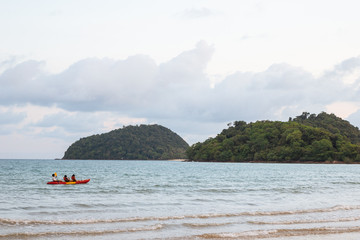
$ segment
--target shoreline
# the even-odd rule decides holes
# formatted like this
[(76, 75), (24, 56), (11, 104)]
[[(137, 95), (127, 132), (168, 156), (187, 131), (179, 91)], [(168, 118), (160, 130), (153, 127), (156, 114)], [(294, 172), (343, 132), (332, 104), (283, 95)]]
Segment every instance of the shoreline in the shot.
[(208, 160), (204, 161), (194, 160), (189, 160), (187, 159), (183, 162), (201, 162), (224, 163), (259, 163), (278, 164), (332, 164), (336, 165), (341, 164), (348, 165), (355, 164), (360, 164), (359, 162), (346, 163), (341, 161), (328, 161), (322, 162), (308, 161), (304, 162), (300, 161), (240, 161), (222, 161)]
[(140, 159), (92, 159), (53, 159), (56, 160), (66, 160), (64, 161), (71, 160), (88, 160), (92, 161), (94, 160), (103, 161), (101, 160), (108, 161), (160, 161), (181, 162), (193, 162), (222, 163), (258, 163), (279, 164), (346, 164), (344, 165), (350, 164), (348, 165), (355, 164), (360, 164), (360, 162), (354, 162), (348, 163), (341, 161), (327, 161), (323, 162), (309, 161), (258, 161), (226, 161), (206, 160), (200, 160), (180, 159), (169, 159), (165, 160), (161, 159), (154, 159), (150, 160)]

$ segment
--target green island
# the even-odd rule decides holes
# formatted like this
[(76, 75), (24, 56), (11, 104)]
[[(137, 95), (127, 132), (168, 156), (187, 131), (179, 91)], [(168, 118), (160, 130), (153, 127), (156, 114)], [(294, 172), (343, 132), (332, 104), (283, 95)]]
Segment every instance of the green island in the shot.
[(298, 116), (290, 119), (286, 122), (267, 120), (247, 123), (243, 121), (237, 121), (228, 124), (228, 128), (224, 130), (214, 138), (210, 138), (203, 142), (199, 142), (190, 146), (178, 135), (169, 129), (159, 125), (128, 126), (106, 133), (82, 138), (71, 145), (65, 153), (63, 159), (143, 160), (157, 160), (186, 159), (190, 161), (231, 162), (266, 162), (289, 163), (360, 163), (360, 130), (348, 122), (334, 115), (323, 112), (317, 115), (305, 112)]
[(138, 126), (128, 126), (106, 133), (82, 138), (71, 145), (65, 152), (63, 159), (93, 159), (116, 160), (126, 159), (127, 160), (154, 160), (177, 159), (183, 159), (186, 157), (185, 153), (189, 146), (181, 137), (167, 128), (159, 125), (142, 125)]
[(334, 115), (323, 112), (317, 115), (304, 112), (303, 114), (294, 118), (289, 118), (288, 122), (272, 121), (259, 121), (252, 123), (247, 123), (243, 121), (235, 121), (214, 138), (210, 138), (202, 143), (197, 143), (191, 146), (186, 152), (189, 160), (196, 161), (235, 162), (269, 162), (292, 163), (360, 163), (360, 133), (359, 129), (348, 122)]

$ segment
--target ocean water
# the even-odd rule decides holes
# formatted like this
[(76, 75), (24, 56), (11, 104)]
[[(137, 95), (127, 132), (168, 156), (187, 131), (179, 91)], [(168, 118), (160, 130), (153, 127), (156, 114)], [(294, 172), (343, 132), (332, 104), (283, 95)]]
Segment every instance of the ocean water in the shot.
[[(0, 239), (272, 239), (290, 240), (309, 239), (360, 239), (360, 165), (284, 164), (240, 163), (210, 163), (159, 161), (102, 161), (22, 160), (0, 160)], [(46, 185), (55, 171), (59, 176), (76, 174), (78, 179), (92, 179), (88, 184), (74, 185)]]

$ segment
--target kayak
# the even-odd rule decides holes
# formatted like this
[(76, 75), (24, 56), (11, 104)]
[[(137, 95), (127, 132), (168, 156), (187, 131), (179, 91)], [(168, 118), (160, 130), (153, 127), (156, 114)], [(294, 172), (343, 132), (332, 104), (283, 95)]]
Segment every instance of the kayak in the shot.
[(74, 182), (74, 181), (69, 182), (59, 181), (55, 181), (47, 182), (47, 184), (85, 184), (89, 182), (90, 180), (91, 179), (87, 179), (85, 180), (79, 180)]

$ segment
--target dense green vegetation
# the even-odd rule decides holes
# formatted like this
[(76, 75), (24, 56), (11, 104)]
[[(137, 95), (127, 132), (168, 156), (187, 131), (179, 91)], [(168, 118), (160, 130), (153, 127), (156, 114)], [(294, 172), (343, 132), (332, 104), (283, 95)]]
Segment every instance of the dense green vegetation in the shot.
[(293, 119), (290, 118), (289, 121), (295, 121), (303, 124), (309, 126), (325, 129), (333, 134), (339, 134), (343, 135), (349, 139), (353, 143), (360, 143), (360, 132), (358, 128), (352, 125), (347, 121), (341, 119), (333, 114), (328, 114), (324, 112), (317, 115), (308, 113), (309, 112), (305, 112)]
[(335, 161), (349, 163), (356, 162), (360, 162), (360, 133), (359, 129), (353, 126), (348, 122), (339, 118), (332, 114), (328, 114), (323, 112), (318, 115), (314, 114), (305, 113), (293, 119), (290, 118), (288, 122), (270, 121), (258, 121), (254, 123), (248, 123), (241, 121), (237, 121), (232, 124), (229, 124), (229, 128), (224, 130), (214, 138), (210, 138), (204, 142), (195, 144), (187, 150), (187, 155), (190, 160), (201, 161), (223, 161), (246, 162), (256, 161), (267, 162), (331, 162)]
[(185, 158), (185, 152), (189, 145), (178, 135), (165, 127), (158, 125), (142, 125), (138, 126), (129, 126), (99, 135), (95, 135), (81, 139), (71, 145), (65, 153), (63, 159), (126, 159), (133, 160), (137, 159), (142, 160), (151, 160), (170, 159)]

